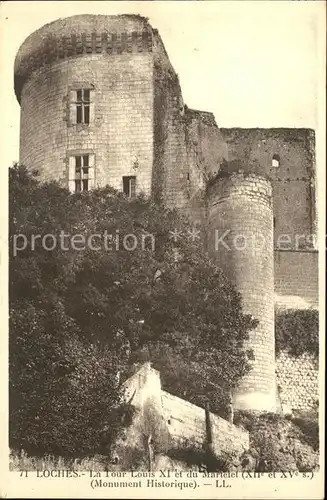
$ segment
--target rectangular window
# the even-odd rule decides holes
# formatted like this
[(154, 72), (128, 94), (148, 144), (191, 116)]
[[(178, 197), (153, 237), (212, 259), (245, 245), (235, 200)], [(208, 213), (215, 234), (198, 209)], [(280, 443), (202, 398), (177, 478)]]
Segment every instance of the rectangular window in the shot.
[(135, 197), (136, 193), (136, 177), (134, 176), (123, 176), (123, 191), (126, 196), (130, 198), (131, 198)]
[(87, 154), (79, 153), (71, 153), (68, 158), (68, 174), (69, 190), (72, 192), (78, 192), (87, 191), (91, 190), (94, 186), (95, 180), (95, 155), (91, 152)]
[(75, 96), (76, 118), (76, 124), (90, 124), (90, 107), (91, 103), (90, 96), (90, 89), (80, 89), (75, 92)]
[(79, 155), (74, 157), (75, 161), (75, 192), (85, 191), (89, 191), (89, 179), (90, 175), (89, 159), (89, 155)]

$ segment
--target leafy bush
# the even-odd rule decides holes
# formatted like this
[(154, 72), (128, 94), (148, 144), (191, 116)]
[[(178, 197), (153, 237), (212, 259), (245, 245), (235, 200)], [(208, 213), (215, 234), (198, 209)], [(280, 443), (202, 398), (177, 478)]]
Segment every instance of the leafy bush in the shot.
[(288, 310), (276, 313), (275, 328), (276, 355), (283, 350), (294, 356), (298, 357), (306, 353), (311, 354), (318, 357), (319, 349), (319, 312), (316, 310)]
[(318, 415), (313, 416), (305, 415), (300, 416), (296, 416), (292, 419), (292, 423), (301, 429), (303, 437), (302, 442), (306, 443), (312, 447), (315, 451), (319, 451), (319, 428)]

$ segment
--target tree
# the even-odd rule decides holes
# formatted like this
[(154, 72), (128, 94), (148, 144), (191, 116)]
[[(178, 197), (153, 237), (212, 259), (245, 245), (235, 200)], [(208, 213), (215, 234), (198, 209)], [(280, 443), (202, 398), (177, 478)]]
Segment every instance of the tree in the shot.
[(10, 379), (11, 442), (12, 446), (64, 454), (89, 454), (96, 451), (94, 443), (108, 445), (119, 430), (121, 400), (118, 388), (136, 363), (149, 358), (160, 371), (165, 389), (202, 406), (210, 399), (211, 410), (222, 414), (230, 390), (249, 369), (248, 355), (242, 347), (249, 331), (257, 325), (256, 320), (242, 312), (241, 297), (228, 281), (218, 266), (207, 257), (202, 248), (203, 240), (176, 211), (167, 209), (142, 196), (131, 200), (109, 187), (81, 193), (71, 194), (56, 183), (40, 183), (35, 176), (19, 165), (10, 169)]
[(303, 310), (297, 309), (292, 310), (276, 311), (275, 332), (276, 352), (277, 356), (283, 350), (296, 357), (300, 357), (304, 354), (309, 354), (318, 358), (319, 354), (319, 311), (314, 309)]

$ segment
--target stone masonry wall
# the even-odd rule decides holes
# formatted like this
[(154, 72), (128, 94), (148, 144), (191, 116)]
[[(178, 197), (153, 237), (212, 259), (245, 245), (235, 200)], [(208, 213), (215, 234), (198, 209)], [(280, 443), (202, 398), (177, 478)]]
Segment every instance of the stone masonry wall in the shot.
[(290, 355), (286, 352), (282, 351), (278, 357), (276, 368), (277, 384), (279, 387), (279, 396), (283, 407), (289, 410), (300, 410), (305, 411), (315, 408), (319, 397), (319, 388), (318, 381), (319, 374), (318, 359), (311, 355), (305, 354), (298, 358)]
[[(150, 54), (123, 54), (110, 57), (110, 65), (107, 57), (92, 54), (86, 57), (62, 61), (36, 71), (23, 87), (22, 96), (20, 155), (20, 161), (28, 167), (39, 169), (44, 180), (61, 180), (64, 186), (68, 186), (68, 160), (70, 155), (93, 153), (95, 157), (95, 186), (109, 184), (117, 189), (122, 189), (122, 175), (137, 175), (137, 189), (149, 194), (151, 186), (153, 143), (153, 131), (152, 112), (153, 102), (152, 63)], [(94, 104), (91, 108), (91, 123), (87, 125), (69, 123), (69, 90), (85, 86), (92, 87), (91, 98)], [(137, 161), (137, 172), (133, 167)]]
[[(318, 285), (318, 251), (275, 251), (275, 306), (276, 310), (291, 309), (318, 309), (319, 302)], [(318, 359), (308, 353), (297, 358), (286, 352), (282, 351), (276, 360), (276, 376), (279, 389), (279, 396), (282, 406), (288, 410), (309, 410), (314, 408), (319, 397), (318, 382)]]
[[(297, 251), (275, 251), (275, 310), (296, 309), (318, 309), (319, 302), (318, 283), (318, 252), (314, 251), (301, 252)], [(305, 354), (298, 358), (282, 351), (276, 360), (276, 375), (281, 403), (288, 410), (309, 410), (314, 408), (319, 397), (318, 378), (319, 374), (318, 359), (309, 354)]]
[(257, 328), (251, 332), (247, 347), (253, 350), (255, 360), (251, 362), (252, 370), (241, 382), (234, 396), (234, 406), (239, 409), (275, 411), (275, 352), (274, 329), (274, 291), (273, 248), (273, 218), (271, 202), (271, 185), (266, 179), (250, 174), (235, 173), (230, 175), (218, 178), (210, 185), (209, 198), (210, 240), (209, 251), (230, 280), (242, 294), (244, 310), (259, 321)]
[[(199, 447), (205, 442), (206, 438), (205, 410), (191, 403), (164, 391), (161, 392), (163, 411), (167, 422), (169, 431), (176, 442), (183, 442), (184, 445), (196, 443)], [(249, 446), (248, 436), (245, 432), (218, 416), (210, 413), (210, 418), (212, 429), (213, 451), (219, 454), (223, 452), (238, 452), (247, 450)]]
[[(310, 236), (316, 232), (317, 219), (316, 206), (315, 145), (315, 132), (310, 129), (299, 129), (277, 128), (268, 129), (222, 128), (221, 132), (228, 145), (229, 160), (242, 159), (249, 162), (254, 162), (261, 169), (261, 173), (267, 175), (271, 178), (273, 189), (274, 219), (274, 238), (276, 247), (278, 239), (281, 235), (288, 235), (291, 239), (289, 246), (290, 250), (296, 248), (296, 235), (304, 235), (308, 236), (308, 242), (301, 240), (301, 245), (310, 247)], [(272, 166), (273, 155), (278, 155), (280, 159), (278, 168)]]
[(275, 304), (278, 309), (300, 309), (313, 308), (317, 309), (319, 304), (318, 269), (318, 252), (314, 251), (301, 252), (299, 251), (274, 251), (275, 287)]

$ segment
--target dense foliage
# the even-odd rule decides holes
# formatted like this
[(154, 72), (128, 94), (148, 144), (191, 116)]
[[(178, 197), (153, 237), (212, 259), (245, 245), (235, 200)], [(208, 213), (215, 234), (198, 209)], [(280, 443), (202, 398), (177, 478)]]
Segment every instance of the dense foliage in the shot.
[[(279, 472), (283, 471), (308, 473), (319, 470), (318, 433), (318, 416), (317, 414), (309, 419), (304, 417), (301, 419), (297, 418), (285, 417), (281, 415), (272, 413), (254, 414), (250, 412), (240, 411), (235, 413), (235, 424), (243, 427), (249, 432), (250, 438), (250, 448), (241, 458), (240, 466), (245, 470), (263, 472)], [(300, 427), (299, 423), (300, 419), (303, 424)], [(310, 477), (309, 473), (306, 477)], [(306, 422), (306, 427), (303, 423)]]
[(318, 356), (319, 350), (319, 312), (316, 310), (307, 309), (303, 310), (292, 310), (280, 311), (276, 313), (275, 326), (276, 354), (283, 350), (294, 356), (298, 357), (306, 353)]
[[(248, 370), (248, 353), (243, 350), (243, 342), (258, 322), (242, 312), (241, 298), (222, 273), (201, 251), (201, 239), (192, 237), (189, 226), (173, 211), (167, 210), (142, 197), (130, 200), (108, 187), (88, 192), (72, 194), (55, 183), (41, 183), (21, 166), (10, 168), (10, 445), (16, 449), (24, 448), (29, 453), (59, 453), (63, 455), (87, 455), (107, 449), (121, 426), (121, 400), (119, 387), (136, 363), (149, 359), (160, 370), (164, 386), (173, 393), (201, 405), (210, 400), (210, 410), (220, 412), (231, 389)], [(180, 231), (178, 238), (171, 234), (176, 230)]]

